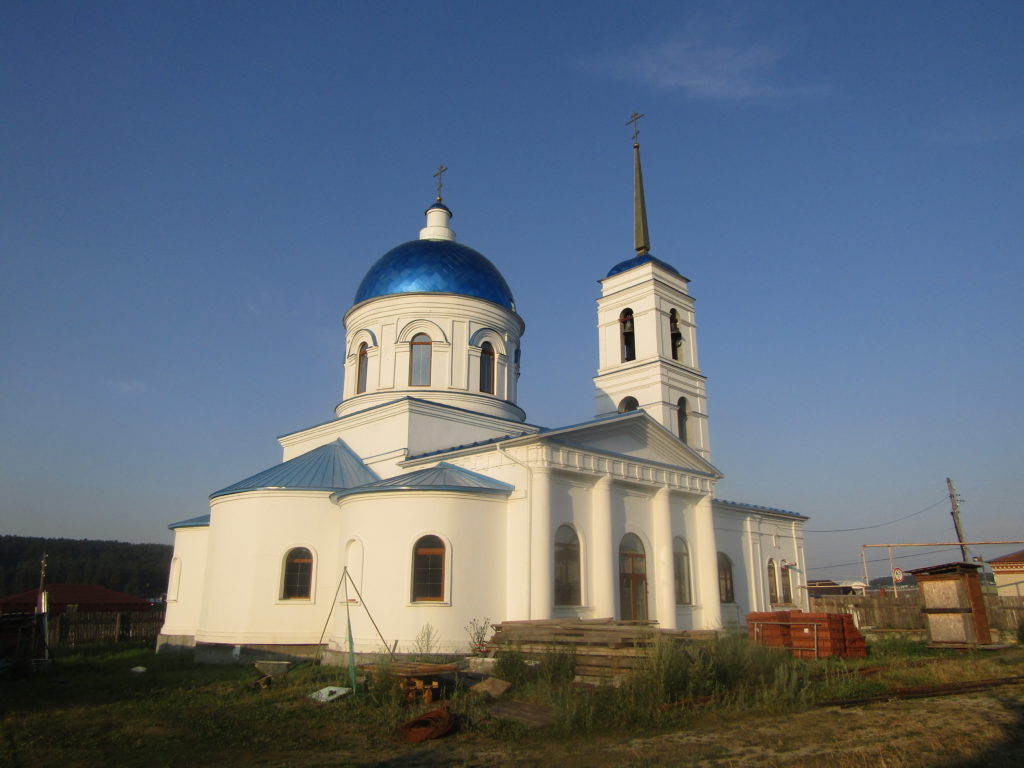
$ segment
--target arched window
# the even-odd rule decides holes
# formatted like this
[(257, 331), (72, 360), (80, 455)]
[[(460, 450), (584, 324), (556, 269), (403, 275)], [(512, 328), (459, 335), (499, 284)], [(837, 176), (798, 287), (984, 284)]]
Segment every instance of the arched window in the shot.
[(717, 552), (720, 603), (735, 603), (733, 579), (733, 567), (730, 558), (722, 552)]
[(365, 342), (360, 344), (357, 355), (357, 377), (356, 394), (363, 393), (366, 391), (368, 371), (368, 356), (367, 352), (368, 346)]
[(410, 386), (429, 386), (431, 377), (431, 339), (426, 334), (418, 333), (412, 339), (410, 345), (411, 349), (410, 360)]
[(785, 604), (793, 604), (793, 596), (791, 574), (793, 566), (784, 561), (781, 568), (782, 597)]
[(677, 310), (671, 308), (669, 316), (670, 344), (671, 356), (673, 360), (680, 360), (680, 351), (682, 343), (682, 336), (679, 325), (679, 316)]
[(555, 575), (554, 592), (555, 604), (563, 606), (579, 606), (581, 602), (580, 557), (580, 546), (578, 536), (572, 527), (568, 525), (562, 525), (557, 529), (554, 540)]
[(180, 582), (181, 562), (179, 557), (174, 557), (171, 562), (166, 599), (169, 602), (177, 601)]
[(479, 387), (481, 392), (494, 394), (495, 370), (495, 354), (494, 349), (491, 343), (484, 341), (481, 346)]
[(688, 605), (692, 603), (692, 595), (689, 554), (687, 545), (684, 539), (680, 537), (674, 537), (673, 543), (674, 581), (675, 601), (677, 605)]
[(414, 545), (412, 587), (412, 602), (444, 601), (445, 570), (445, 544), (438, 536), (428, 535), (420, 538)]
[(631, 396), (627, 396), (621, 400), (618, 406), (618, 413), (624, 413), (637, 410), (639, 408), (639, 404), (636, 398)]
[(634, 319), (632, 310), (627, 308), (622, 311), (619, 318), (621, 343), (622, 362), (632, 361), (636, 359), (634, 326)]
[(619, 549), (620, 607), (621, 618), (625, 620), (644, 620), (648, 619), (646, 562), (645, 551), (641, 540), (635, 534), (629, 533), (622, 538)]
[(776, 572), (776, 565), (774, 559), (769, 559), (767, 566), (767, 576), (769, 595), (769, 602), (773, 605), (778, 604), (779, 593)]
[(311, 586), (313, 571), (313, 556), (309, 549), (302, 547), (290, 549), (286, 555), (281, 594), (283, 599), (309, 599), (311, 595)]
[(680, 442), (687, 443), (688, 404), (685, 397), (679, 397), (677, 404), (677, 422)]

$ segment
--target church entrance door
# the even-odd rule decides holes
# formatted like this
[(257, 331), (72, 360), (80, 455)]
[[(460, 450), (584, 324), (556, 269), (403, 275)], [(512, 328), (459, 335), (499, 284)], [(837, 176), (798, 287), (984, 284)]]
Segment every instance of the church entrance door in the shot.
[(619, 550), (620, 618), (626, 620), (646, 620), (648, 616), (646, 563), (645, 551), (642, 542), (635, 534), (630, 533), (623, 537)]

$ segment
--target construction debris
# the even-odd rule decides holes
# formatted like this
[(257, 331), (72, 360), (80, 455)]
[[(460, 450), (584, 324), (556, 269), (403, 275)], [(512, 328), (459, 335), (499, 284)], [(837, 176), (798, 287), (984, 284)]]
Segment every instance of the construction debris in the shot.
[(416, 743), (432, 739), (440, 738), (453, 730), (458, 722), (457, 716), (451, 713), (448, 709), (447, 702), (443, 702), (440, 708), (426, 712), (401, 726), (400, 733), (403, 740), (410, 743)]
[(331, 702), (341, 698), (351, 693), (352, 689), (345, 687), (328, 686), (313, 693), (308, 697), (314, 700), (323, 703)]
[(269, 660), (254, 661), (254, 667), (263, 674), (274, 677), (282, 677), (286, 676), (292, 666), (292, 662), (287, 661)]
[(489, 677), (473, 685), (468, 689), (470, 693), (489, 696), (491, 698), (497, 698), (507, 692), (512, 685), (510, 682), (494, 677)]
[(536, 728), (551, 725), (555, 719), (551, 709), (543, 706), (526, 702), (513, 700), (505, 700), (491, 704), (488, 712), (496, 718), (508, 720), (519, 723), (529, 728)]
[(715, 631), (662, 629), (649, 621), (619, 621), (608, 619), (563, 619), (520, 621), (509, 621), (494, 625), (495, 633), (489, 641), (490, 651), (514, 650), (520, 653), (528, 660), (537, 660), (552, 653), (570, 653), (574, 655), (576, 680), (580, 682), (606, 682), (620, 679), (642, 664), (651, 646), (658, 642), (708, 641), (717, 635)]
[(437, 698), (440, 692), (440, 679), (457, 673), (459, 669), (457, 665), (414, 662), (400, 663), (386, 662), (361, 664), (358, 668), (373, 677), (392, 675), (398, 679), (398, 686), (409, 702), (420, 701), (428, 703)]
[(864, 658), (868, 655), (866, 641), (854, 624), (852, 615), (847, 614), (807, 613), (798, 611), (754, 612), (747, 615), (749, 637), (758, 644), (788, 648), (796, 658), (822, 658), (831, 656), (857, 658)]

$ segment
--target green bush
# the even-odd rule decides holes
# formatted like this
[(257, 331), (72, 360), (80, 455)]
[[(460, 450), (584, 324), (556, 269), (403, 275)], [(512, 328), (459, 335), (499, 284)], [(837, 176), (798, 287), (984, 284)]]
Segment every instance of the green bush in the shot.
[(494, 672), (495, 676), (512, 684), (517, 687), (522, 685), (532, 678), (532, 671), (526, 662), (525, 656), (517, 649), (499, 650), (495, 655), (496, 660)]
[(581, 733), (598, 730), (655, 728), (680, 724), (696, 710), (719, 709), (770, 703), (773, 709), (796, 705), (809, 698), (811, 690), (810, 665), (781, 650), (754, 645), (743, 636), (724, 636), (706, 644), (661, 640), (651, 648), (640, 666), (617, 686), (604, 686), (595, 693), (578, 691), (566, 686), (552, 692), (550, 702), (558, 717), (557, 730), (567, 733)]
[(575, 652), (571, 649), (552, 649), (541, 657), (535, 670), (536, 678), (539, 682), (548, 685), (557, 685), (570, 682), (575, 678)]

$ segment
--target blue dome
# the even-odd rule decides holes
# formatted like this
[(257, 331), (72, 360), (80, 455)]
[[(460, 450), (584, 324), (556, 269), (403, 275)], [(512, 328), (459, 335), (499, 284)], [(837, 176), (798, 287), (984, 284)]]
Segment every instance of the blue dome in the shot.
[(652, 262), (660, 266), (670, 272), (680, 277), (684, 277), (674, 267), (648, 253), (639, 254), (615, 265), (608, 273), (606, 277), (610, 277), (646, 263)]
[(406, 293), (450, 293), (481, 298), (515, 311), (514, 299), (508, 286), (501, 274), (487, 258), (473, 249), (453, 241), (420, 239), (401, 244), (382, 256), (366, 274), (355, 295), (356, 304), (375, 297)]

